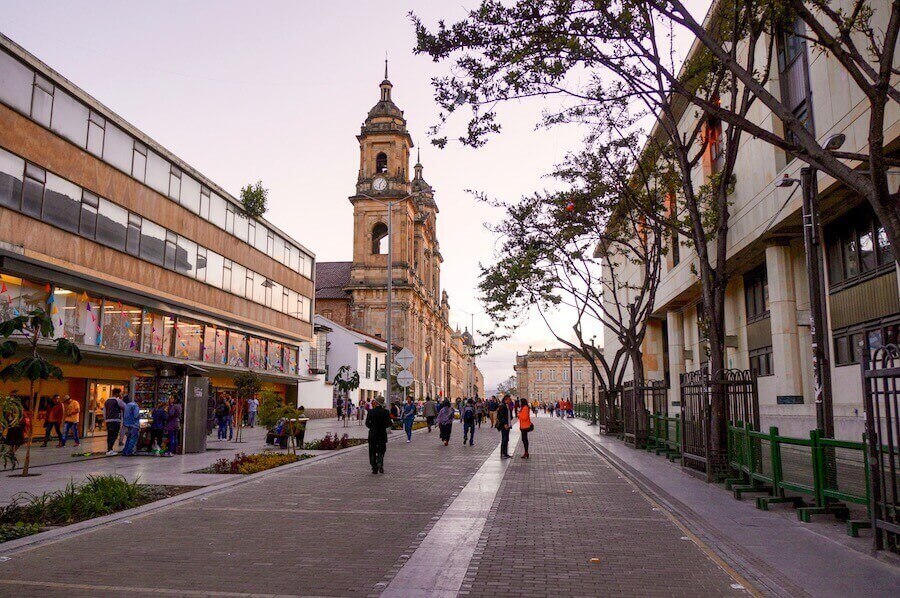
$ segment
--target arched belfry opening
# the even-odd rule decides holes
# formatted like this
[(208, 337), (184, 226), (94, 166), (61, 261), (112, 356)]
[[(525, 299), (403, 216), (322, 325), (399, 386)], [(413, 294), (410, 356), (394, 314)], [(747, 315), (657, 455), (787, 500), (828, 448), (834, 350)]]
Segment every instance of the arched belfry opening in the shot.
[(388, 161), (387, 156), (383, 151), (377, 155), (376, 160), (376, 173), (381, 174), (387, 174), (388, 170)]
[(387, 253), (388, 231), (386, 224), (379, 222), (373, 227), (372, 236), (372, 254), (378, 255)]

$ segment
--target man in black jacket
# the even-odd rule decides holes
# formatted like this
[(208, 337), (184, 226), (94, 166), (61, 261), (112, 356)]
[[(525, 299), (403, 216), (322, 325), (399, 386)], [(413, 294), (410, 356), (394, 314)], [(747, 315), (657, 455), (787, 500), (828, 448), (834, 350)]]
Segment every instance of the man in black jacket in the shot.
[(501, 443), (500, 448), (501, 452), (500, 459), (509, 458), (508, 447), (511, 424), (510, 395), (505, 395), (497, 412), (497, 422), (496, 426), (501, 434)]
[(373, 474), (384, 473), (383, 464), (387, 441), (387, 431), (391, 426), (391, 415), (384, 406), (384, 399), (380, 397), (376, 399), (376, 405), (368, 412), (365, 423), (369, 431), (368, 436), (369, 454), (369, 458)]

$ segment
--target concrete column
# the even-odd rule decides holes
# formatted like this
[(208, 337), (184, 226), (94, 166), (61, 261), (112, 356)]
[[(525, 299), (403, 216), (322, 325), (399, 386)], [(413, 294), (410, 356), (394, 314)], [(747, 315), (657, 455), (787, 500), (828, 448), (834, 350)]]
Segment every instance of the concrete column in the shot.
[(771, 245), (766, 248), (766, 262), (769, 296), (770, 322), (772, 337), (774, 374), (776, 383), (776, 394), (780, 402), (793, 403), (803, 396), (800, 350), (797, 321), (796, 295), (790, 248), (785, 245)]
[(685, 372), (684, 347), (684, 337), (683, 314), (679, 311), (667, 311), (667, 317), (668, 354), (669, 364), (670, 385), (669, 392), (669, 403), (671, 407), (673, 402), (680, 401), (680, 375)]

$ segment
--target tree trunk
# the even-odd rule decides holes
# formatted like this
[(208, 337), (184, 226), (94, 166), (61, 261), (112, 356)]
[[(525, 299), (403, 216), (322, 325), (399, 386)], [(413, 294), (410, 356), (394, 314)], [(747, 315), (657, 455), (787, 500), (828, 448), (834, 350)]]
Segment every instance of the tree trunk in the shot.
[(726, 367), (725, 361), (724, 330), (725, 326), (724, 317), (724, 287), (716, 289), (714, 296), (713, 315), (710, 319), (709, 334), (710, 353), (709, 370), (710, 380), (712, 384), (710, 394), (709, 438), (707, 446), (709, 451), (707, 473), (710, 478), (717, 476), (727, 466), (727, 439), (728, 409), (726, 393), (721, 385), (715, 382), (724, 375)]

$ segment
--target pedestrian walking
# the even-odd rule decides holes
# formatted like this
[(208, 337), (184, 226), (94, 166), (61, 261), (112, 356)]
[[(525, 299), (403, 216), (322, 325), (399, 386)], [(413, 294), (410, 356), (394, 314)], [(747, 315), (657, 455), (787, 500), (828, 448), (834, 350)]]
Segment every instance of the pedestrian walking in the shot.
[(475, 401), (475, 412), (476, 424), (479, 429), (482, 424), (484, 418), (485, 406), (485, 401), (480, 398)]
[(437, 407), (435, 401), (432, 400), (430, 396), (428, 396), (423, 407), (423, 414), (426, 420), (429, 434), (430, 433), (434, 424), (437, 414)]
[(497, 410), (496, 422), (496, 428), (500, 431), (501, 435), (500, 455), (501, 459), (510, 458), (508, 451), (509, 439), (511, 423), (511, 414), (510, 399), (509, 395), (505, 395)]
[(117, 454), (114, 448), (117, 439), (120, 435), (122, 424), (122, 419), (125, 407), (125, 403), (122, 398), (120, 389), (114, 388), (111, 394), (104, 403), (104, 419), (107, 435), (107, 455), (111, 456)]
[(442, 407), (436, 418), (436, 422), (439, 428), (440, 434), (440, 440), (443, 441), (444, 445), (448, 446), (452, 431), (452, 426), (454, 418), (454, 410), (449, 400), (445, 399), (442, 404)]
[(375, 400), (374, 405), (367, 415), (365, 424), (368, 430), (369, 459), (373, 474), (384, 473), (383, 465), (387, 442), (387, 431), (391, 426), (391, 418), (390, 413), (384, 408), (384, 399), (380, 397)]
[(499, 406), (496, 395), (492, 395), (490, 399), (487, 404), (489, 418), (491, 423), (491, 427), (496, 427), (497, 421), (496, 422), (497, 412)]
[(170, 396), (168, 400), (166, 422), (167, 446), (165, 456), (170, 456), (177, 454), (180, 440), (181, 418), (183, 410), (181, 405), (176, 402), (174, 398)]
[(520, 399), (520, 405), (518, 413), (518, 417), (519, 425), (524, 452), (521, 458), (529, 459), (529, 443), (528, 434), (535, 429), (531, 419), (531, 409), (526, 399)]
[(60, 400), (60, 395), (54, 394), (51, 401), (51, 405), (48, 407), (44, 423), (45, 435), (42, 447), (46, 447), (51, 438), (51, 432), (55, 429), (57, 437), (58, 446), (61, 446), (62, 437), (61, 426), (61, 422), (63, 421), (64, 413), (63, 407)]
[(475, 404), (473, 400), (469, 399), (463, 409), (461, 416), (463, 423), (463, 445), (465, 446), (468, 438), (469, 447), (474, 444), (474, 436), (476, 419)]
[(126, 404), (123, 416), (123, 424), (126, 431), (126, 440), (124, 448), (121, 454), (124, 456), (136, 456), (138, 442), (140, 431), (140, 408), (138, 403), (127, 396), (125, 399)]
[(217, 427), (217, 438), (220, 440), (227, 440), (227, 432), (229, 409), (228, 403), (225, 399), (221, 399), (216, 407)]
[(407, 443), (411, 442), (412, 429), (414, 420), (416, 415), (416, 408), (412, 397), (407, 397), (407, 403), (403, 406), (402, 413), (402, 419), (404, 430), (407, 436)]
[(69, 395), (65, 395), (63, 401), (64, 423), (64, 432), (59, 446), (64, 447), (71, 432), (74, 439), (74, 446), (80, 446), (78, 430), (80, 419), (80, 406), (78, 401), (72, 400)]
[(248, 415), (248, 426), (254, 429), (256, 421), (258, 412), (259, 405), (259, 401), (256, 397), (252, 397), (247, 401)]
[(232, 400), (228, 400), (228, 412), (226, 418), (227, 427), (228, 433), (227, 437), (228, 441), (232, 441), (234, 436), (234, 421), (236, 414), (236, 402)]

